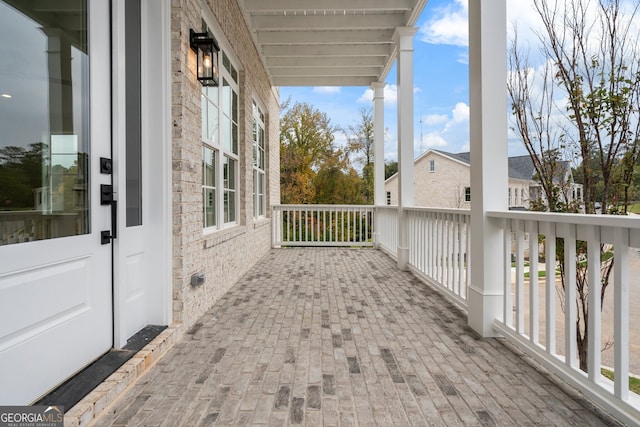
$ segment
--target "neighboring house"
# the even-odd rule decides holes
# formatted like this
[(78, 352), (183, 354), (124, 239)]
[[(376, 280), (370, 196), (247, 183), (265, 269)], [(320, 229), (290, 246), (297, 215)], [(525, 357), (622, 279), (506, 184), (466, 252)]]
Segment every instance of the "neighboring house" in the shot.
[[(446, 208), (470, 208), (472, 186), (470, 180), (470, 152), (451, 153), (440, 150), (429, 149), (416, 159), (414, 165), (415, 206)], [(543, 196), (540, 184), (534, 180), (535, 174), (534, 166), (529, 155), (522, 156), (508, 157), (508, 205), (510, 209), (529, 209), (530, 201)], [(566, 201), (582, 200), (582, 185), (574, 183), (568, 162), (562, 162), (562, 172), (556, 180), (561, 189)], [(398, 205), (398, 174), (394, 174), (385, 181), (386, 200), (388, 205)]]

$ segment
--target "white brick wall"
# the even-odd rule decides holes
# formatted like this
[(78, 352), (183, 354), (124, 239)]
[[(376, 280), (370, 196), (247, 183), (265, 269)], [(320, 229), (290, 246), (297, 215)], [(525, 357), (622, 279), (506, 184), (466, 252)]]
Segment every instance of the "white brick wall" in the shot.
[[(469, 208), (470, 204), (464, 201), (464, 187), (469, 187), (470, 175), (468, 166), (434, 152), (430, 152), (416, 161), (414, 165), (414, 179), (415, 202), (416, 206), (451, 208)], [(385, 184), (385, 191), (391, 193), (391, 205), (398, 205), (398, 179), (397, 175), (388, 180)], [(435, 169), (431, 173), (429, 168), (431, 159), (435, 162)]]
[[(414, 161), (414, 177), (415, 205), (423, 207), (451, 208), (470, 209), (470, 202), (465, 201), (465, 187), (471, 187), (470, 180), (470, 166), (437, 152), (431, 151)], [(509, 178), (509, 185), (511, 197), (509, 207), (520, 207), (529, 208), (529, 181)], [(385, 182), (385, 192), (390, 192), (392, 205), (398, 205), (398, 176), (394, 175)], [(435, 168), (433, 172), (430, 171), (430, 163), (433, 159)], [(518, 199), (516, 204), (515, 195), (516, 188), (518, 193)]]
[[(172, 143), (173, 169), (173, 318), (190, 326), (210, 307), (259, 259), (269, 251), (271, 240), (269, 219), (253, 220), (252, 141), (252, 102), (255, 97), (265, 107), (267, 166), (267, 197), (270, 204), (279, 202), (279, 103), (277, 91), (273, 89), (255, 48), (236, 0), (208, 0), (208, 6), (239, 61), (239, 130), (240, 176), (239, 225), (213, 233), (203, 234), (201, 175), (202, 148), (201, 129), (200, 85), (195, 76), (195, 55), (191, 53), (188, 40), (189, 28), (200, 29), (203, 14), (198, 0), (172, 0), (172, 109), (173, 137)], [(204, 272), (206, 276), (205, 284), (195, 288), (190, 285), (191, 274)]]

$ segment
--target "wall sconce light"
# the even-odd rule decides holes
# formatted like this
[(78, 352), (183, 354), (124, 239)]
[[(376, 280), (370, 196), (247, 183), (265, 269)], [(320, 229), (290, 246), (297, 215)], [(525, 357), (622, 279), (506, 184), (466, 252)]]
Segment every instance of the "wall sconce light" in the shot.
[(203, 86), (218, 86), (219, 82), (219, 68), (218, 56), (219, 48), (215, 40), (207, 32), (197, 33), (191, 29), (190, 32), (190, 48), (196, 53), (197, 59), (197, 77)]

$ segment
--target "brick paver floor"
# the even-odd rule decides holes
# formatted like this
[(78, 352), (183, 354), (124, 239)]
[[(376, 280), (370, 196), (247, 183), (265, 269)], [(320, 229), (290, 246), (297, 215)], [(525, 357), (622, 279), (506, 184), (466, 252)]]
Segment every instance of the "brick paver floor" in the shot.
[(253, 268), (151, 369), (96, 421), (97, 426), (141, 425), (150, 426), (248, 425), (369, 426), (440, 425), (444, 426), (543, 425), (597, 426), (607, 423), (581, 404), (585, 399), (571, 397), (497, 339), (481, 339), (466, 326), (466, 316), (409, 273), (399, 271), (394, 261), (375, 249), (274, 249)]

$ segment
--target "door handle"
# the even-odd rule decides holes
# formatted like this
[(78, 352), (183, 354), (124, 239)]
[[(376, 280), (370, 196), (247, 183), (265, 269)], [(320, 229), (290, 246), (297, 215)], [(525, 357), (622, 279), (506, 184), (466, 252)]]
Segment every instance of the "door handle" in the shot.
[(117, 202), (114, 198), (113, 185), (102, 184), (100, 188), (101, 205), (110, 205), (111, 209), (111, 230), (105, 230), (101, 231), (101, 244), (109, 244), (112, 240), (117, 238)]

